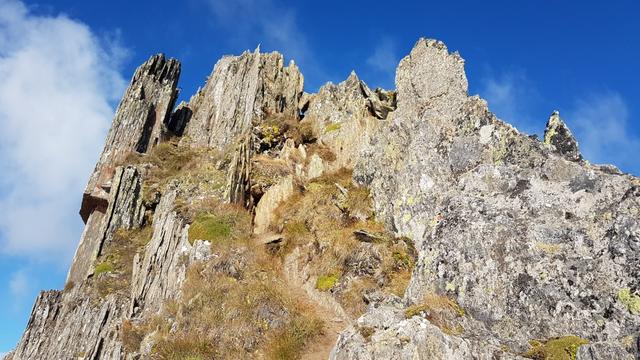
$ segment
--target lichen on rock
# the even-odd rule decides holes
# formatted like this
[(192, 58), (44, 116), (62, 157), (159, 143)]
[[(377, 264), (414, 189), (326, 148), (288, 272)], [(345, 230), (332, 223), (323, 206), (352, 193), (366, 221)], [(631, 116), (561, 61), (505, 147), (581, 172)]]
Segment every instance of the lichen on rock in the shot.
[(524, 134), (495, 116), (480, 96), (469, 96), (463, 58), (436, 40), (420, 39), (397, 67), (395, 90), (371, 89), (353, 72), (344, 82), (324, 85), (315, 95), (303, 92), (303, 76), (293, 61), (285, 67), (283, 55), (256, 51), (220, 59), (201, 90), (173, 110), (181, 64), (155, 55), (138, 68), (118, 108), (104, 148), (84, 194), (81, 214), (86, 223), (64, 290), (42, 292), (36, 300), (27, 328), (11, 359), (171, 359), (176, 358), (359, 359), (632, 359), (639, 356), (640, 292), (640, 180), (607, 165), (593, 165), (583, 160), (575, 138), (555, 111), (547, 123), (543, 142)]

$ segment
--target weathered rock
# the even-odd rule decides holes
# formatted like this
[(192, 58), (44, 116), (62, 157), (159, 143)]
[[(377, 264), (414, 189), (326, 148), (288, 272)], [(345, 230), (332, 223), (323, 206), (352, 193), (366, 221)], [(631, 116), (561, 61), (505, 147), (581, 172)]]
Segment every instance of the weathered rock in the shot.
[[(336, 332), (343, 330), (331, 354), (331, 359), (519, 359), (529, 351), (531, 339), (541, 340), (574, 334), (591, 342), (568, 350), (577, 351), (576, 359), (631, 359), (639, 355), (640, 311), (640, 180), (609, 166), (596, 166), (583, 162), (574, 138), (555, 112), (548, 123), (544, 143), (526, 136), (494, 116), (483, 99), (468, 95), (463, 60), (438, 41), (421, 39), (401, 62), (396, 75), (397, 91), (371, 90), (353, 74), (339, 85), (327, 84), (316, 94), (302, 93), (302, 77), (294, 63), (284, 68), (282, 55), (256, 52), (220, 59), (204, 88), (168, 116), (175, 99), (179, 63), (157, 55), (139, 68), (117, 112), (103, 152), (88, 185), (82, 210), (86, 225), (64, 291), (43, 292), (37, 299), (26, 332), (12, 355), (13, 359), (150, 358), (157, 340), (151, 329), (141, 339), (138, 352), (123, 345), (123, 322), (143, 323), (164, 312), (168, 300), (179, 300), (189, 267), (229, 278), (230, 285), (270, 278), (250, 261), (265, 261), (251, 247), (273, 247), (274, 253), (287, 248), (282, 257), (274, 256), (294, 294), (305, 297), (319, 314), (331, 314), (324, 340), (333, 343)], [(216, 208), (238, 209), (219, 202), (236, 203), (255, 213), (252, 230), (257, 236), (249, 242), (251, 219), (244, 217), (243, 234), (232, 234), (239, 245), (217, 253), (216, 242), (188, 236), (198, 216), (215, 218)], [(179, 143), (207, 164), (203, 168), (188, 155), (166, 165), (167, 180), (150, 177), (155, 165), (118, 166), (130, 151), (144, 152), (169, 137), (181, 137)], [(129, 249), (136, 253), (126, 270), (99, 272), (95, 266), (124, 233), (153, 234)], [(300, 197), (313, 201), (301, 208), (313, 213), (290, 223), (277, 223), (284, 234), (268, 233), (276, 217), (276, 208), (296, 192), (300, 183)], [(291, 313), (263, 302), (254, 312), (268, 328), (282, 326)], [(376, 217), (395, 233), (378, 235), (368, 204), (359, 216), (346, 210), (346, 201), (367, 201), (372, 195)], [(403, 299), (386, 292), (387, 284), (414, 269)], [(348, 185), (331, 182), (332, 171), (355, 166), (353, 180), (369, 190)], [(115, 279), (121, 282), (113, 293), (96, 296), (98, 283)], [(169, 334), (179, 330), (180, 305), (174, 318), (167, 320)], [(231, 233), (224, 218), (207, 230)], [(325, 289), (317, 284), (327, 273), (337, 280)], [(151, 186), (156, 194), (143, 202), (142, 188)], [(332, 231), (332, 224), (350, 225), (349, 232)], [(305, 125), (315, 128), (315, 136), (300, 136)], [(330, 245), (352, 244), (331, 255)], [(287, 126), (299, 131), (296, 138), (282, 130)], [(358, 303), (358, 308), (342, 308), (348, 299)], [(327, 355), (329, 346), (318, 341), (325, 348), (310, 353)], [(257, 335), (243, 349), (256, 349)], [(146, 158), (162, 163), (155, 153)], [(217, 331), (224, 331), (224, 324), (215, 324)]]
[(110, 242), (116, 230), (121, 229), (131, 229), (139, 227), (143, 222), (144, 213), (141, 192), (142, 185), (140, 175), (135, 167), (118, 167), (112, 180), (112, 186), (108, 201), (108, 206), (104, 213), (100, 211), (94, 211), (90, 216), (86, 224), (67, 277), (67, 282), (79, 284), (93, 273), (94, 262), (101, 253), (103, 248)]
[(417, 316), (406, 319), (401, 311), (401, 305), (383, 305), (370, 308), (369, 312), (360, 318), (355, 326), (350, 328), (341, 334), (330, 357), (333, 360), (414, 359), (515, 359), (525, 359), (519, 356), (505, 352), (500, 347), (493, 344), (483, 343), (479, 344), (461, 337), (447, 334), (423, 317)]
[(617, 344), (607, 343), (594, 343), (581, 346), (578, 350), (576, 356), (576, 360), (634, 360), (634, 356), (626, 351), (624, 348)]
[(253, 200), (250, 194), (251, 182), (250, 183), (251, 161), (252, 151), (251, 146), (251, 142), (248, 136), (245, 136), (238, 146), (233, 159), (228, 177), (228, 184), (227, 188), (229, 189), (228, 197), (228, 201), (242, 206), (249, 209), (253, 207)]
[(102, 358), (117, 359), (124, 358), (122, 346), (118, 337), (118, 329), (121, 317), (126, 310), (126, 299), (120, 299), (115, 295), (111, 295), (98, 306), (94, 305), (91, 300), (82, 294), (81, 289), (75, 289), (71, 292), (49, 291), (40, 293), (34, 305), (27, 329), (13, 355), (13, 360), (47, 358), (64, 360), (79, 359), (95, 359)]
[(302, 94), (303, 78), (294, 62), (283, 67), (283, 56), (278, 53), (263, 54), (257, 49), (254, 53), (246, 52), (237, 57), (227, 56), (218, 61), (204, 88), (191, 98), (188, 105), (193, 114), (186, 127), (185, 132), (196, 146), (208, 146), (222, 148), (233, 143), (239, 135), (247, 133), (253, 125), (257, 125), (269, 117), (278, 114), (297, 119), (298, 115), (298, 102)]
[(208, 243), (199, 241), (191, 245), (188, 239), (188, 227), (175, 211), (175, 204), (176, 194), (175, 190), (170, 190), (161, 200), (156, 209), (153, 222), (153, 235), (143, 254), (138, 252), (133, 261), (133, 271), (131, 283), (131, 299), (130, 316), (140, 316), (145, 312), (151, 315), (159, 310), (167, 299), (176, 299), (186, 275), (186, 270), (190, 263), (197, 260), (202, 260), (210, 254)]
[(86, 223), (92, 212), (97, 209), (103, 211), (107, 206), (107, 200), (108, 184), (114, 172), (116, 163), (123, 160), (126, 155), (132, 152), (144, 153), (150, 148), (156, 145), (161, 139), (163, 126), (168, 120), (176, 99), (178, 92), (176, 88), (180, 73), (180, 63), (174, 59), (165, 59), (163, 54), (153, 56), (137, 69), (119, 105), (101, 155), (91, 176), (84, 192), (80, 212), (81, 216)]
[[(629, 201), (638, 180), (628, 175), (612, 175), (598, 167), (567, 161), (576, 159), (577, 150), (550, 152), (545, 145), (521, 134), (493, 116), (478, 97), (467, 97), (463, 62), (457, 54), (449, 54), (444, 44), (422, 39), (401, 63), (397, 71), (398, 107), (389, 117), (390, 124), (373, 137), (354, 173), (355, 180), (371, 188), (377, 215), (400, 234), (414, 239), (420, 257), (404, 299), (410, 304), (420, 303), (426, 294), (436, 292), (451, 296), (465, 309), (470, 319), (491, 332), (496, 339), (514, 341), (513, 348), (526, 347), (528, 340), (573, 334), (595, 341), (614, 343), (625, 337), (637, 338), (640, 327), (640, 318), (629, 311), (618, 298), (621, 289), (636, 288), (638, 279), (635, 245), (637, 223), (630, 219), (640, 213), (638, 203)], [(626, 350), (635, 353), (637, 344)]]
[(550, 117), (547, 123), (544, 134), (544, 143), (553, 147), (556, 152), (562, 155), (567, 159), (571, 161), (578, 161), (583, 160), (578, 148), (578, 144), (575, 138), (565, 123), (560, 117), (558, 111), (554, 111)]
[[(385, 119), (395, 107), (395, 94), (381, 90), (371, 91), (364, 82), (359, 79), (353, 71), (346, 80), (337, 85), (330, 83), (321, 87), (318, 93), (309, 97), (303, 121), (311, 122), (320, 142), (324, 143), (335, 152), (336, 159), (327, 165), (334, 169), (338, 169), (342, 167), (353, 167), (357, 160), (363, 144), (367, 143), (370, 136), (381, 126), (380, 119)], [(313, 177), (320, 176), (313, 173)]]
[(294, 192), (294, 181), (293, 176), (290, 175), (282, 179), (275, 185), (269, 188), (259, 201), (255, 209), (254, 226), (254, 234), (263, 234), (269, 229), (269, 225), (273, 222), (275, 216), (274, 212), (279, 205), (290, 197)]

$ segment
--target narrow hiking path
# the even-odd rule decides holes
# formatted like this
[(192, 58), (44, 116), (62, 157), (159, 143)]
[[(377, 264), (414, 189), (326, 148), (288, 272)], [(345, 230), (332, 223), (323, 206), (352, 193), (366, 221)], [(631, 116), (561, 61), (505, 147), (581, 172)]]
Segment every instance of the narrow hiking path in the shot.
[(322, 334), (316, 338), (312, 343), (307, 346), (300, 358), (304, 360), (324, 360), (328, 359), (340, 333), (352, 323), (349, 317), (331, 295), (316, 290), (309, 278), (308, 274), (304, 270), (304, 264), (301, 270), (300, 253), (300, 249), (296, 248), (284, 258), (283, 274), (285, 278), (298, 294), (307, 300), (309, 304), (313, 306), (316, 312), (324, 322), (324, 326)]

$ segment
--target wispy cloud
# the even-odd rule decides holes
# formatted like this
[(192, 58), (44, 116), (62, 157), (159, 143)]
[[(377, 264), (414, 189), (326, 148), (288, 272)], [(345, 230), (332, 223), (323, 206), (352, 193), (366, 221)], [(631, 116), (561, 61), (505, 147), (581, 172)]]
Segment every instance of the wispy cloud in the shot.
[(396, 49), (395, 42), (389, 38), (383, 38), (374, 49), (373, 53), (366, 60), (367, 65), (378, 71), (385, 72), (394, 72), (399, 62)]
[(546, 119), (532, 119), (530, 116), (532, 99), (538, 98), (538, 93), (523, 71), (512, 70), (496, 75), (491, 75), (486, 77), (481, 81), (480, 94), (488, 103), (489, 109), (501, 119), (514, 125), (520, 130), (530, 134), (539, 132), (542, 128)]
[[(275, 1), (269, 0), (239, 0), (235, 1), (219, 0), (206, 0), (214, 16), (215, 25), (227, 32), (231, 41), (245, 48), (252, 48), (260, 44), (266, 48), (281, 51), (287, 58), (295, 60), (308, 77), (314, 79), (319, 79), (325, 76), (325, 72), (318, 63), (309, 45), (307, 38), (298, 23), (298, 17), (296, 11), (292, 8), (281, 5)], [(315, 80), (313, 86), (317, 85)]]
[(296, 13), (293, 9), (281, 6), (271, 0), (239, 0), (235, 1), (217, 0), (207, 0), (215, 17), (216, 23), (225, 29), (231, 31), (233, 40), (239, 42), (248, 47), (262, 43), (270, 47), (279, 49), (298, 62), (305, 62), (310, 54), (308, 43), (306, 38), (298, 25)]
[(375, 46), (372, 54), (366, 59), (366, 63), (373, 71), (373, 76), (374, 80), (382, 84), (382, 86), (389, 87), (393, 87), (393, 82), (395, 75), (395, 70), (399, 62), (399, 58), (395, 43), (390, 37), (383, 37), (379, 43)]
[(628, 107), (621, 95), (615, 92), (607, 92), (599, 94), (593, 94), (582, 99), (577, 100), (573, 108), (566, 115), (567, 120), (578, 140), (580, 148), (586, 158), (593, 162), (600, 163), (611, 163), (626, 171), (640, 174), (640, 164), (637, 157), (640, 152), (640, 138), (629, 127), (629, 112)]
[(16, 0), (1, 0), (0, 5), (0, 114), (0, 170), (3, 174), (0, 183), (0, 208), (4, 209), (0, 222), (0, 253), (23, 256), (32, 259), (47, 260), (62, 264), (67, 263), (78, 241), (81, 225), (77, 213), (82, 189), (101, 148), (113, 113), (112, 104), (121, 94), (125, 83), (118, 71), (119, 62), (125, 53), (113, 36), (107, 39), (99, 38), (84, 24), (64, 16), (40, 16), (33, 13), (21, 2)]

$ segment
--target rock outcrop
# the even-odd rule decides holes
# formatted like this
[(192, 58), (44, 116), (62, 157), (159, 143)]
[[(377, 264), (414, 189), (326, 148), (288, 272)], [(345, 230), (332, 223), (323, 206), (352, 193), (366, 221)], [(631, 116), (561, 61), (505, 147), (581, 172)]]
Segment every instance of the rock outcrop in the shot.
[[(470, 338), (491, 334), (501, 345), (524, 351), (531, 339), (546, 339), (572, 334), (595, 341), (606, 341), (614, 347), (625, 342), (633, 354), (638, 347), (626, 337), (637, 337), (640, 321), (620, 300), (620, 291), (637, 288), (638, 267), (632, 246), (636, 243), (638, 203), (635, 197), (638, 179), (631, 176), (612, 174), (605, 168), (576, 164), (580, 157), (575, 141), (556, 113), (552, 115), (543, 144), (524, 135), (491, 115), (482, 99), (466, 96), (467, 84), (459, 55), (448, 52), (442, 43), (421, 39), (408, 57), (402, 60), (397, 72), (398, 108), (391, 115), (390, 124), (373, 138), (355, 172), (355, 179), (371, 188), (377, 212), (397, 233), (413, 238), (420, 256), (405, 296), (406, 304), (420, 304), (429, 293), (442, 293), (454, 298), (476, 324), (469, 325)], [(487, 345), (486, 339), (476, 343), (471, 339), (472, 353), (479, 354)], [(367, 356), (343, 356), (339, 350), (336, 358), (368, 358), (376, 353), (369, 351)]]
[(177, 85), (180, 73), (180, 63), (174, 59), (165, 59), (164, 55), (160, 54), (152, 57), (137, 69), (119, 105), (104, 147), (94, 170), (91, 175), (83, 196), (80, 214), (86, 224), (89, 217), (95, 209), (104, 211), (107, 202), (106, 198), (110, 188), (110, 180), (117, 163), (123, 161), (125, 156), (133, 151), (143, 153), (158, 143), (164, 134), (163, 130), (173, 108), (177, 95)]
[(543, 142), (523, 134), (494, 116), (480, 96), (470, 96), (462, 58), (439, 41), (421, 39), (396, 70), (396, 91), (372, 90), (353, 73), (342, 83), (325, 85), (315, 94), (303, 93), (303, 77), (293, 62), (286, 66), (280, 53), (249, 52), (220, 59), (201, 90), (174, 109), (180, 63), (155, 55), (137, 70), (119, 106), (103, 152), (85, 190), (81, 214), (86, 223), (64, 290), (43, 291), (35, 302), (27, 328), (10, 359), (325, 358), (340, 360), (373, 359), (634, 359), (640, 357), (640, 180), (611, 166), (591, 165), (581, 157), (577, 141), (556, 111), (549, 117)]
[(299, 110), (299, 100), (302, 94), (303, 78), (294, 62), (285, 67), (283, 57), (280, 53), (261, 54), (258, 47), (254, 53), (246, 52), (237, 57), (228, 56), (219, 60), (203, 89), (199, 90), (191, 99), (187, 106), (192, 114), (186, 126), (185, 134), (190, 137), (194, 145), (222, 148), (231, 144), (241, 135), (249, 131), (251, 127), (259, 125), (269, 117), (280, 114), (290, 117), (297, 118)]
[(578, 149), (578, 143), (565, 123), (560, 117), (558, 111), (554, 111), (550, 117), (547, 123), (544, 134), (544, 143), (553, 147), (555, 151), (563, 155), (567, 159), (573, 161), (579, 161), (583, 159)]

